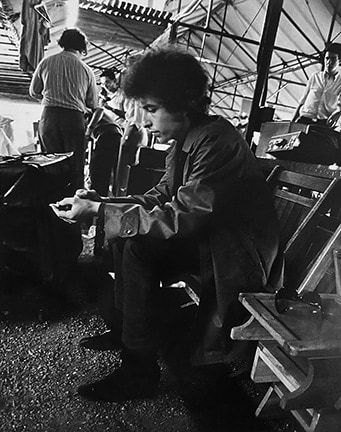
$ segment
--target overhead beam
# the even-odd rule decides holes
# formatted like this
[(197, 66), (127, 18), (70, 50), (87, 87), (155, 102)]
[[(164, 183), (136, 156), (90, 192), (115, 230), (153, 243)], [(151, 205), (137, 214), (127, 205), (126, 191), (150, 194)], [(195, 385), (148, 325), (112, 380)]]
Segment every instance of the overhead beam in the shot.
[(288, 14), (284, 8), (282, 8), (282, 12), (283, 14), (295, 28), (306, 40), (316, 52), (320, 52), (318, 48), (304, 32), (301, 28), (292, 17)]
[[(220, 36), (221, 34), (225, 37), (233, 40), (258, 46), (261, 44), (253, 39), (246, 38), (241, 36), (234, 35), (224, 30), (223, 31), (210, 28), (207, 28), (192, 24), (186, 23), (180, 21), (176, 21), (178, 25), (189, 29), (207, 33), (208, 34), (216, 35)], [(308, 54), (294, 50), (289, 49), (284, 47), (274, 46), (274, 50), (291, 54), (295, 56), (299, 56), (307, 58), (315, 58), (317, 54)]]

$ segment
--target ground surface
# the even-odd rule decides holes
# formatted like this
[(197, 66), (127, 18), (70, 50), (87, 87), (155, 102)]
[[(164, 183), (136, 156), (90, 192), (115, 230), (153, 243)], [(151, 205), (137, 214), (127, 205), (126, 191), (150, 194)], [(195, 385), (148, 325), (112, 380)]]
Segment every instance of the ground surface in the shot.
[[(167, 354), (167, 347), (160, 361), (162, 377), (156, 398), (118, 404), (89, 402), (79, 397), (76, 392), (77, 386), (104, 376), (118, 366), (120, 361), (119, 352), (98, 352), (86, 350), (78, 346), (79, 339), (84, 335), (95, 334), (106, 328), (104, 318), (107, 293), (100, 288), (105, 278), (98, 263), (93, 259), (91, 248), (87, 243), (79, 263), (62, 286), (55, 290), (41, 289), (20, 279), (2, 281), (0, 291), (0, 432), (77, 432), (253, 432), (292, 432), (294, 428), (285, 420), (262, 421), (254, 418), (254, 410), (265, 388), (255, 386), (247, 376), (232, 380), (228, 376), (231, 366), (198, 370), (185, 369)], [(167, 334), (176, 346), (177, 358), (181, 359), (186, 348), (172, 331), (165, 327)]]

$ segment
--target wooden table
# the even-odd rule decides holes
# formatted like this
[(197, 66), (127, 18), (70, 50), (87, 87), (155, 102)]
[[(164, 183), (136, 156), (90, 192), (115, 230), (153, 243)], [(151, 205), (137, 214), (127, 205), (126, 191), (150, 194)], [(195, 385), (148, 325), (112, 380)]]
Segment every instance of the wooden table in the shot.
[(261, 341), (258, 346), (253, 365), (251, 376), (255, 382), (270, 382), (272, 385), (257, 409), (256, 415), (264, 414), (277, 401), (282, 409), (290, 410), (305, 432), (337, 432), (341, 430), (341, 414), (339, 410), (341, 406), (341, 297), (335, 294), (321, 294), (323, 314), (312, 313), (312, 309), (298, 302), (296, 310), (279, 314), (276, 309), (274, 294), (258, 293), (254, 294), (242, 293), (239, 299), (245, 307), (251, 314), (249, 321), (243, 325), (232, 329), (231, 338), (242, 340), (256, 340)]

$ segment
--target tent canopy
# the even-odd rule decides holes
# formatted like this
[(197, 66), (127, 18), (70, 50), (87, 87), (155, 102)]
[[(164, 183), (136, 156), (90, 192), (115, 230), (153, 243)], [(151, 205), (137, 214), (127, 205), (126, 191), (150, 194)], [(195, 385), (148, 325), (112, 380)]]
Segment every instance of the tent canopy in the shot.
[[(90, 42), (90, 48), (85, 60), (94, 70), (97, 75), (105, 68), (114, 67), (122, 71), (129, 55), (142, 51), (149, 47), (167, 42), (171, 39), (192, 52), (202, 63), (209, 75), (211, 84), (212, 112), (232, 118), (236, 113), (249, 112), (257, 80), (257, 59), (269, 2), (275, 3), (280, 0), (182, 0), (180, 9), (178, 0), (167, 0), (163, 11), (145, 6), (139, 6), (117, 0), (78, 0), (74, 24), (86, 33)], [(284, 0), (270, 64), (266, 88), (262, 97), (262, 105), (275, 107), (276, 119), (290, 119), (297, 105), (309, 76), (321, 67), (322, 55), (328, 41), (341, 42), (341, 0)], [(16, 40), (1, 18), (0, 33), (0, 92), (24, 96), (30, 78), (18, 70)], [(56, 52), (56, 41), (71, 15), (69, 9), (77, 0), (45, 1), (52, 23), (50, 30), (51, 41), (45, 54)], [(13, 86), (12, 82), (19, 82), (19, 86)]]

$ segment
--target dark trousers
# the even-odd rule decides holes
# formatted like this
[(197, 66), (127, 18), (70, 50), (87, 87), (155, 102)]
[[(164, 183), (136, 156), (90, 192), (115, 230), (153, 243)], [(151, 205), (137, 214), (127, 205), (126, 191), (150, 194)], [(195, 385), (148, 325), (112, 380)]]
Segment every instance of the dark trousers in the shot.
[(83, 113), (78, 111), (64, 108), (54, 107), (44, 107), (39, 124), (39, 137), (43, 151), (50, 153), (57, 153), (74, 152), (73, 175), (73, 185), (72, 189), (84, 188), (84, 164), (85, 142), (85, 122)]
[(327, 119), (312, 119), (304, 116), (300, 116), (297, 120), (297, 123), (308, 124), (306, 125), (313, 124), (314, 124), (322, 126), (327, 126)]
[[(138, 237), (125, 240), (120, 239), (114, 246), (114, 265), (116, 278), (115, 289), (115, 307), (122, 312), (123, 319), (122, 334), (122, 341), (125, 347), (143, 357), (155, 358), (158, 349), (153, 328), (156, 324), (154, 318), (157, 305), (158, 293), (167, 283), (181, 280), (184, 273), (200, 274), (200, 266), (199, 249), (195, 241), (183, 240), (145, 240)], [(160, 289), (160, 282), (164, 283)]]
[[(109, 188), (111, 175), (112, 171), (116, 169), (117, 165), (121, 136), (118, 132), (116, 125), (108, 125), (99, 132), (95, 139), (95, 146), (90, 164), (90, 169), (91, 189), (95, 189), (100, 196), (107, 196)], [(114, 185), (113, 186), (113, 190), (115, 190)]]

